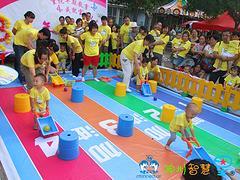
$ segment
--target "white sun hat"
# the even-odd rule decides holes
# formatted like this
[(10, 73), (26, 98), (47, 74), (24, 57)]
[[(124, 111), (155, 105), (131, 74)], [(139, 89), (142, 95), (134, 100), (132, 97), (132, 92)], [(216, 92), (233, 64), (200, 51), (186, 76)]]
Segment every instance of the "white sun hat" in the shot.
[(135, 22), (131, 22), (131, 26), (132, 28), (137, 27), (138, 27), (137, 23)]

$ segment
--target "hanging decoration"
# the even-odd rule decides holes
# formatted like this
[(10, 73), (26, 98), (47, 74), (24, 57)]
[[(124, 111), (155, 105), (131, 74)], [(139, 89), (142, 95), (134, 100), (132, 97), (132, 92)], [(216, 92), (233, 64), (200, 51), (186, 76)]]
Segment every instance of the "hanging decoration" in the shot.
[(180, 10), (176, 8), (176, 9), (173, 10), (173, 14), (176, 15), (180, 15)]
[(9, 44), (11, 43), (12, 35), (11, 31), (9, 29), (11, 25), (10, 20), (10, 19), (5, 16), (6, 15), (0, 14), (0, 33), (2, 34), (0, 38), (0, 42), (6, 42), (4, 43)]

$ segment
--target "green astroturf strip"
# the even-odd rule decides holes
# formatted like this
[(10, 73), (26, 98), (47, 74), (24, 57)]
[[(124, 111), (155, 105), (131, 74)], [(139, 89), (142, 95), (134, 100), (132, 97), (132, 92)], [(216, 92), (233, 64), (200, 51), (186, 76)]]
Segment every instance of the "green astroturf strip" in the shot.
[[(115, 97), (114, 92), (115, 88), (112, 86), (108, 84), (103, 82), (87, 81), (86, 84), (107, 96), (107, 97), (111, 98), (121, 104), (125, 106), (139, 114), (151, 121), (164, 128), (168, 130), (169, 129), (169, 125), (160, 121), (158, 121), (154, 119), (149, 115), (151, 114), (145, 114), (143, 111), (150, 109), (154, 109), (160, 112), (161, 112), (161, 110), (154, 106), (129, 94), (128, 94), (124, 97)], [(227, 155), (232, 157), (233, 163), (232, 165), (235, 167), (239, 167), (240, 165), (240, 158), (238, 154), (239, 152), (240, 154), (240, 148), (225, 141), (201, 129), (197, 127), (195, 127), (195, 133), (197, 138), (200, 143), (207, 151), (209, 153), (217, 157), (221, 156), (225, 156)]]

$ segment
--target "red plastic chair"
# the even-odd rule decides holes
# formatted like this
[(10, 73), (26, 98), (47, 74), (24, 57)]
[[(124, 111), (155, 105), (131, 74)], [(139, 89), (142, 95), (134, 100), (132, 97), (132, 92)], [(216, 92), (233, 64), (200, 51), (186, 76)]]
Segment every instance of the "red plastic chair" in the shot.
[(6, 54), (4, 53), (0, 53), (0, 56), (1, 64), (4, 65), (4, 62)]

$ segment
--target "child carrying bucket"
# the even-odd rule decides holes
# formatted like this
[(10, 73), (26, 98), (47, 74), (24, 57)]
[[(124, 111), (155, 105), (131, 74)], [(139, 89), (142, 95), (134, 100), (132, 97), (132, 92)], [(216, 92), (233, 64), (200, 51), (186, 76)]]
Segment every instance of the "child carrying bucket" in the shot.
[(34, 114), (34, 127), (32, 127), (36, 130), (38, 129), (37, 124), (37, 117), (40, 116), (44, 116), (48, 114), (49, 110), (49, 106), (50, 94), (48, 90), (44, 85), (45, 81), (46, 83), (46, 78), (44, 74), (40, 73), (40, 74), (35, 75), (34, 80), (34, 86), (30, 91), (30, 97), (31, 105), (31, 109)]

